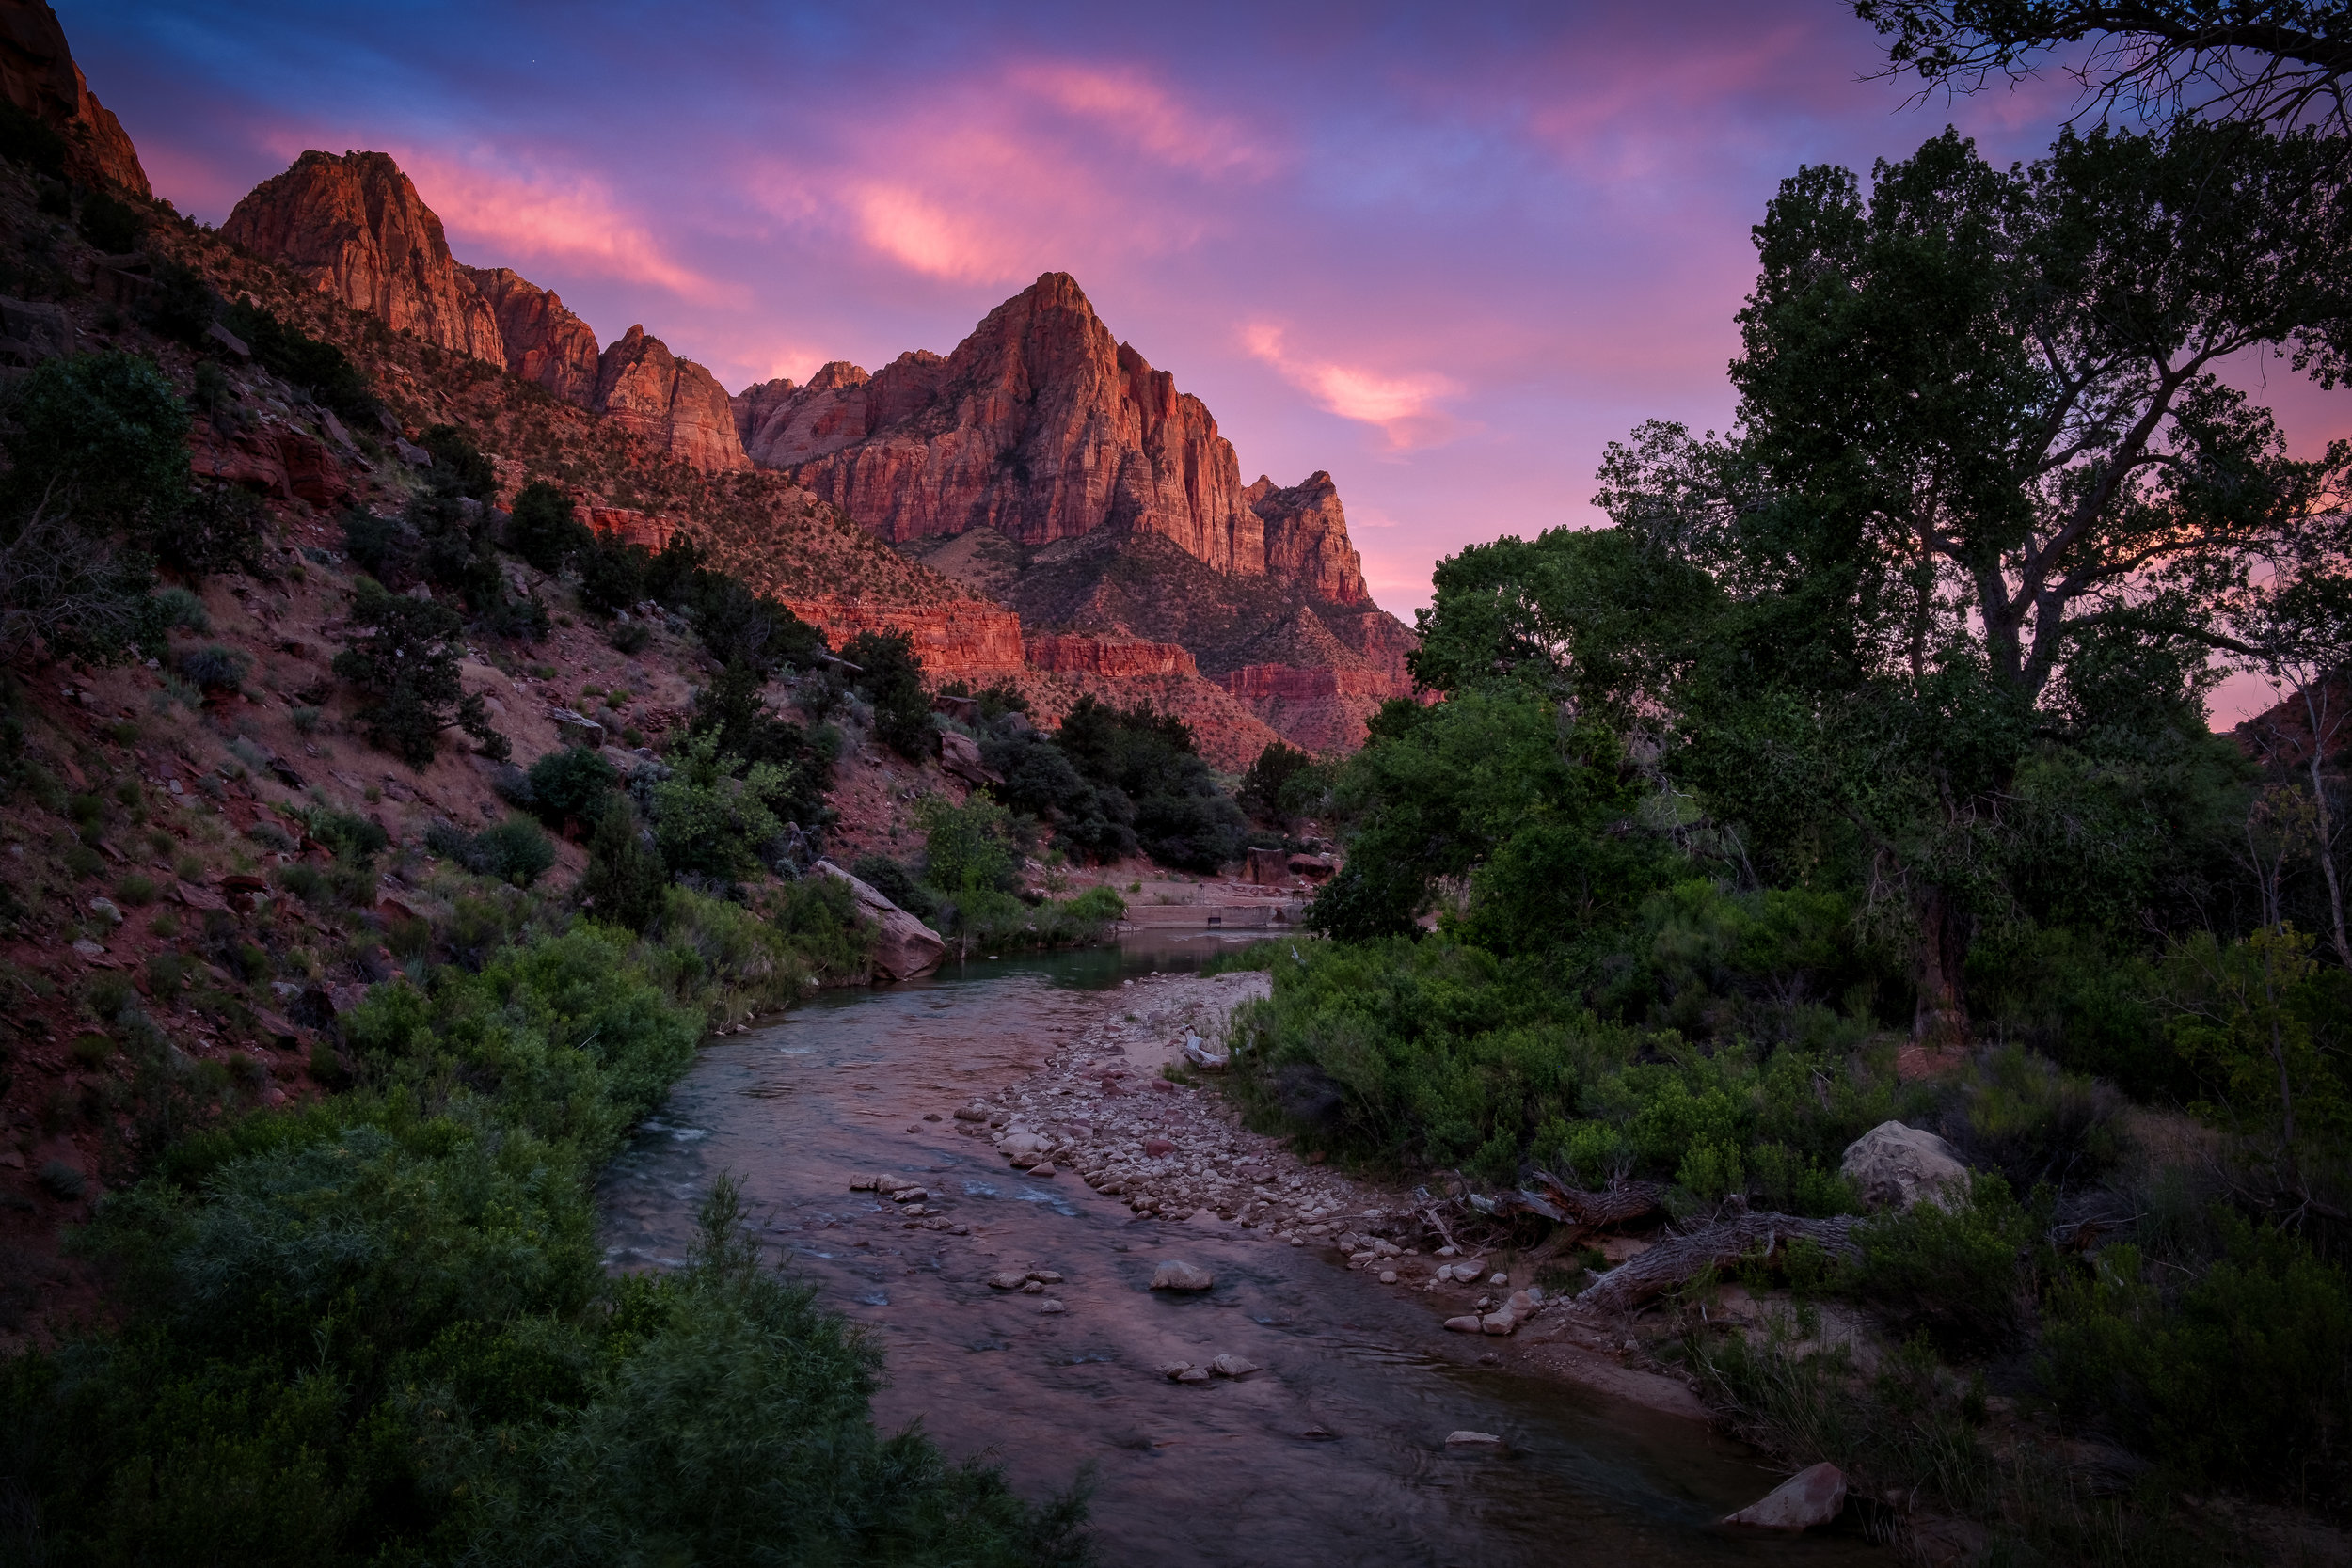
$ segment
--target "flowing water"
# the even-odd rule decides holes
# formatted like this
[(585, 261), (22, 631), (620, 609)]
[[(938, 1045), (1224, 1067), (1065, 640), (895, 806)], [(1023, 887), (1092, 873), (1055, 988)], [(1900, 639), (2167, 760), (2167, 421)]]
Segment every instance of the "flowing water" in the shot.
[[(918, 1418), (952, 1457), (988, 1456), (1032, 1497), (1067, 1485), (1086, 1464), (1094, 1467), (1093, 1522), (1105, 1564), (1451, 1564), (1879, 1563), (1892, 1560), (1852, 1537), (1756, 1540), (1720, 1530), (1712, 1521), (1767, 1492), (1778, 1478), (1751, 1456), (1692, 1422), (1477, 1365), (1478, 1341), (1443, 1335), (1427, 1307), (1345, 1269), (1335, 1255), (1139, 1219), (1070, 1178), (1028, 1180), (938, 1116), (1027, 1074), (1100, 1012), (1089, 992), (1148, 970), (1191, 967), (1199, 950), (1182, 943), (965, 965), (921, 983), (818, 996), (772, 1024), (711, 1044), (607, 1177), (602, 1194), (608, 1262), (622, 1269), (676, 1266), (691, 1244), (697, 1208), (717, 1175), (732, 1173), (776, 1259), (872, 1335), (888, 1358), (875, 1418), (889, 1430)], [(888, 1201), (847, 1188), (850, 1175), (882, 1170), (918, 1177), (967, 1237), (907, 1227)], [(1046, 1315), (1038, 1296), (991, 1291), (985, 1278), (1002, 1269), (1057, 1270), (1064, 1313)], [(1243, 1379), (1177, 1386), (1155, 1369), (1231, 1353), (1263, 1369)], [(1178, 1257), (1215, 1271), (1216, 1288), (1201, 1297), (1148, 1291), (1154, 1265)], [(1501, 1449), (1448, 1447), (1458, 1429), (1500, 1435)]]

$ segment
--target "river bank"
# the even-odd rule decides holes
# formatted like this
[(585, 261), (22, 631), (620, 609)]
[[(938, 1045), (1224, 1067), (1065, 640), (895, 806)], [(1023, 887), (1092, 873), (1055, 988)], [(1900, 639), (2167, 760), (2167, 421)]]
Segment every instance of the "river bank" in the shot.
[[(1152, 1086), (1171, 1048), (1265, 983), (1263, 976), (1152, 975), (1134, 952), (1102, 951), (952, 969), (924, 983), (815, 997), (781, 1021), (716, 1041), (610, 1171), (600, 1192), (608, 1268), (664, 1271), (686, 1254), (693, 1208), (722, 1173), (737, 1180), (765, 1253), (882, 1353), (887, 1381), (873, 1407), (884, 1426), (916, 1422), (953, 1457), (995, 1462), (1024, 1495), (1045, 1496), (1089, 1475), (1101, 1557), (1124, 1563), (1551, 1563), (1564, 1538), (1628, 1563), (1744, 1562), (1757, 1547), (1715, 1522), (1772, 1488), (1778, 1473), (1706, 1426), (1587, 1386), (1528, 1374), (1515, 1342), (1444, 1333), (1445, 1293), (1407, 1287), (1406, 1273), (1450, 1259), (1406, 1259), (1390, 1286), (1331, 1249), (1393, 1195), (1308, 1162), (1234, 1125), (1214, 1091)], [(1849, 1534), (1773, 1545), (1803, 1563), (1883, 1560)], [(1049, 1140), (1053, 1172), (1014, 1167), (1000, 1143), (1018, 1130)], [(1152, 1291), (1153, 1276), (1174, 1262), (1210, 1275), (1205, 1291)], [(1172, 1382), (1169, 1368), (1214, 1368), (1221, 1356), (1241, 1375)]]

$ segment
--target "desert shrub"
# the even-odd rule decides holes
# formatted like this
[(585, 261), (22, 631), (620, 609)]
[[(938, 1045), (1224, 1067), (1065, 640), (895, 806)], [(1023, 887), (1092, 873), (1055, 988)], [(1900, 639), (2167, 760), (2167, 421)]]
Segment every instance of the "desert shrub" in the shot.
[(318, 805), (307, 808), (303, 816), (306, 832), (342, 861), (365, 868), (373, 863), (374, 856), (389, 846), (389, 836), (380, 824), (366, 816)]
[(258, 819), (246, 830), (246, 836), (265, 848), (280, 853), (291, 852), (297, 847), (296, 840), (277, 823), (263, 818)]
[(209, 615), (200, 598), (186, 588), (174, 585), (158, 589), (151, 596), (153, 619), (165, 627), (183, 628), (200, 634), (211, 630)]
[(84, 197), (76, 226), (96, 249), (112, 254), (129, 253), (137, 246), (144, 230), (144, 220), (136, 211), (102, 191), (94, 191)]
[(860, 983), (870, 977), (872, 953), (880, 936), (879, 928), (861, 921), (856, 902), (847, 884), (831, 876), (814, 875), (786, 885), (770, 911), (770, 920), (823, 983), (834, 985)]
[(703, 1006), (713, 1025), (730, 1022), (755, 1012), (782, 1007), (800, 997), (818, 961), (776, 926), (740, 905), (675, 885), (662, 894), (660, 916), (645, 958), (649, 973), (664, 981), (676, 998)]
[(433, 852), (455, 862), (469, 871), (526, 887), (555, 863), (555, 848), (538, 825), (527, 818), (516, 817), (471, 835), (442, 820), (428, 828), (427, 846)]
[(441, 730), (455, 722), (479, 740), (484, 753), (503, 761), (509, 743), (491, 726), (480, 695), (464, 693), (457, 671), (463, 652), (462, 623), (453, 611), (434, 603), (391, 594), (373, 578), (362, 578), (355, 591), (351, 618), (355, 635), (332, 663), (335, 673), (358, 687), (368, 702), (361, 718), (371, 741), (420, 768), (434, 758)]
[(1024, 771), (1019, 785), (1008, 775), (1015, 804), (1033, 795), (1048, 798), (1057, 814), (1057, 838), (1075, 852), (1099, 861), (1137, 848), (1163, 863), (1206, 873), (1241, 855), (1247, 826), (1239, 809), (1220, 790), (1182, 719), (1139, 705), (1124, 711), (1087, 696), (1067, 714), (1052, 741), (1089, 790), (1073, 796), (1059, 781), (1055, 767), (1023, 743), (1006, 760)]
[(525, 799), (517, 802), (537, 811), (546, 820), (559, 825), (568, 817), (590, 823), (596, 819), (601, 804), (619, 784), (620, 771), (592, 748), (568, 747), (548, 753), (533, 763), (525, 779)]
[(239, 652), (215, 643), (182, 653), (175, 661), (182, 677), (204, 691), (234, 690), (240, 688), (251, 667), (250, 657)]
[(2221, 1212), (2217, 1222), (2226, 1240), (2224, 1256), (2182, 1285), (2180, 1270), (2149, 1266), (2136, 1246), (2112, 1245), (2056, 1278), (2048, 1294), (2039, 1369), (2042, 1380), (2069, 1419), (2096, 1422), (2191, 1484), (2223, 1484), (2324, 1507), (2342, 1506), (2352, 1486), (2352, 1290), (2342, 1268), (2320, 1259), (2298, 1238)]
[(750, 765), (767, 764), (776, 768), (781, 780), (770, 802), (780, 817), (809, 832), (823, 828), (834, 815), (825, 801), (831, 756), (805, 730), (775, 716), (762, 702), (763, 676), (754, 663), (741, 657), (727, 665), (696, 699), (688, 728), (689, 736), (712, 736), (719, 751)]
[(152, 269), (155, 288), (141, 304), (139, 315), (159, 335), (192, 347), (204, 347), (204, 337), (216, 319), (221, 305), (202, 273), (196, 268), (167, 257), (157, 259)]
[(644, 651), (651, 643), (651, 633), (648, 627), (641, 622), (615, 623), (607, 635), (608, 644), (625, 656), (634, 656)]
[(875, 708), (875, 736), (902, 756), (918, 761), (931, 753), (933, 728), (919, 659), (907, 634), (898, 631), (860, 632), (841, 648), (841, 657), (858, 669), (851, 682)]
[(1973, 1175), (1967, 1198), (1948, 1211), (1934, 1202), (1921, 1202), (1906, 1211), (1888, 1211), (1864, 1221), (1853, 1233), (1863, 1254), (1853, 1280), (1857, 1291), (1908, 1326), (1926, 1329), (1942, 1344), (1958, 1348), (1999, 1343), (2017, 1330), (2024, 1283), (2020, 1258), (2034, 1227), (2002, 1177), (1981, 1172)]
[(583, 607), (605, 617), (638, 604), (646, 597), (646, 572), (652, 557), (642, 546), (623, 541), (617, 534), (594, 535), (587, 545), (578, 547), (574, 558), (580, 576), (580, 597)]
[(495, 492), (496, 477), (493, 467), (480, 449), (471, 432), (449, 423), (437, 423), (424, 429), (420, 443), (434, 458), (428, 476), (437, 491), (485, 501)]
[(1002, 806), (977, 792), (960, 806), (936, 794), (915, 802), (914, 816), (925, 832), (924, 880), (938, 893), (952, 897), (985, 892), (1009, 894), (1017, 887), (1020, 858), (1009, 816)]
[(156, 895), (156, 887), (153, 879), (145, 874), (136, 872), (124, 875), (115, 883), (114, 897), (119, 904), (132, 908), (141, 907), (153, 902)]
[(660, 913), (663, 889), (668, 879), (660, 856), (627, 797), (610, 796), (596, 819), (589, 844), (589, 863), (578, 889), (582, 904), (601, 921), (634, 931), (644, 931)]
[(506, 546), (532, 565), (550, 574), (560, 571), (571, 558), (590, 543), (589, 531), (578, 518), (572, 496), (545, 481), (533, 481), (517, 494), (505, 531)]
[(248, 299), (229, 305), (220, 311), (224, 324), (249, 346), (257, 362), (299, 388), (347, 421), (375, 424), (383, 409), (365, 376), (340, 348), (304, 334)]

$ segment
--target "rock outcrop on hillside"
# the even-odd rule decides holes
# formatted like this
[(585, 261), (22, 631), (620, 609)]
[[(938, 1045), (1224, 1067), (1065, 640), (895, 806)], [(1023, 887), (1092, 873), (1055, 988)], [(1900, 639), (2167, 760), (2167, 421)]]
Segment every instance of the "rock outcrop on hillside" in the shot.
[(413, 183), (387, 153), (362, 151), (337, 155), (307, 150), (287, 171), (262, 182), (240, 200), (220, 230), (224, 238), (264, 259), (280, 261), (342, 302), (441, 347), (504, 368), (507, 363), (497, 316), (450, 255), (440, 220), (421, 201)]
[(1199, 671), (1194, 656), (1181, 645), (1129, 637), (1049, 632), (1023, 638), (1024, 659), (1031, 669), (1047, 673), (1100, 675), (1122, 679), (1145, 676), (1198, 676)]
[(675, 357), (660, 339), (647, 336), (641, 325), (634, 325), (603, 352), (599, 361), (594, 407), (675, 458), (707, 470), (747, 469), (752, 467), (739, 438), (728, 397), (708, 371), (695, 362)]
[(499, 328), (506, 368), (520, 378), (534, 383), (559, 398), (582, 407), (594, 406), (599, 381), (599, 348), (594, 332), (587, 323), (568, 309), (555, 292), (538, 287), (508, 268), (477, 269), (460, 266), (459, 272), (491, 308)]
[(62, 27), (53, 9), (40, 0), (0, 0), (0, 91), (13, 105), (56, 129), (65, 140), (67, 172), (89, 184), (117, 184), (146, 198), (152, 193), (132, 142), (115, 116), (96, 99), (72, 55)]
[(1329, 473), (1319, 469), (1297, 486), (1279, 488), (1263, 474), (1244, 491), (1244, 498), (1263, 524), (1267, 576), (1296, 585), (1311, 598), (1336, 606), (1370, 604), (1362, 576), (1360, 557), (1348, 538), (1343, 510)]

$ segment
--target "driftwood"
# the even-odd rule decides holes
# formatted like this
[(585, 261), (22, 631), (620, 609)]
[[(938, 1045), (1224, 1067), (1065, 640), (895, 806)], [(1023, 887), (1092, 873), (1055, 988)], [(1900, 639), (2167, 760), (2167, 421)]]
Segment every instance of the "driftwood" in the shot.
[(1559, 1218), (1577, 1227), (1578, 1235), (1642, 1219), (1662, 1209), (1667, 1189), (1663, 1183), (1632, 1180), (1601, 1191), (1581, 1191), (1566, 1187), (1547, 1173), (1534, 1172), (1537, 1190), (1560, 1212)]
[(1853, 1218), (1808, 1219), (1775, 1213), (1753, 1213), (1684, 1235), (1671, 1236), (1613, 1270), (1572, 1299), (1575, 1309), (1606, 1313), (1628, 1311), (1713, 1267), (1722, 1267), (1799, 1240), (1807, 1240), (1834, 1257), (1850, 1261), (1859, 1258), (1859, 1250), (1850, 1238)]

